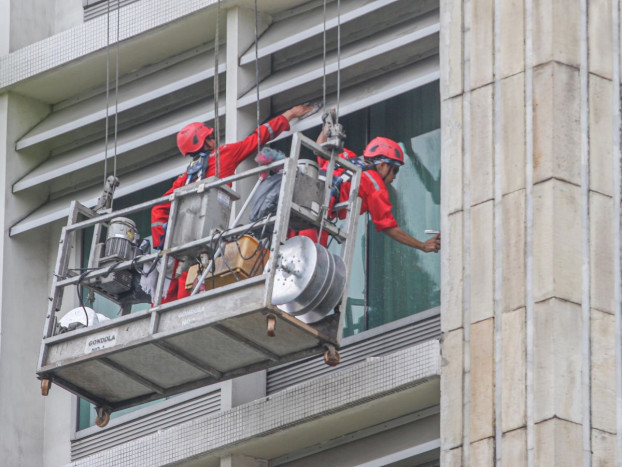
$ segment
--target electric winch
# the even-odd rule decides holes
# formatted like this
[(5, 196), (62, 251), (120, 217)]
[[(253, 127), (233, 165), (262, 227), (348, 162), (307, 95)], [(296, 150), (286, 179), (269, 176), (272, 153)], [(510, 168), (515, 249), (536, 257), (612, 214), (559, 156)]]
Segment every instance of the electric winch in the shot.
[(97, 268), (109, 268), (109, 273), (86, 281), (85, 284), (95, 289), (103, 295), (121, 305), (123, 314), (129, 311), (129, 306), (136, 303), (151, 303), (151, 296), (144, 292), (140, 285), (141, 274), (137, 271), (132, 269), (115, 270), (116, 265), (124, 261), (133, 260), (136, 256), (149, 253), (150, 247), (148, 243), (143, 244), (141, 250), (140, 237), (136, 224), (133, 220), (123, 217), (118, 217), (111, 220), (108, 226), (105, 243), (96, 244), (94, 262)]

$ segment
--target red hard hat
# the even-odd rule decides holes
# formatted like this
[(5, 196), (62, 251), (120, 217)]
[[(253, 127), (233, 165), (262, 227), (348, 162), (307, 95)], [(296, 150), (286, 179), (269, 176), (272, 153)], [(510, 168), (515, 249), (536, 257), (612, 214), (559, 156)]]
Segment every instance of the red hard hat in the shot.
[(207, 126), (200, 122), (193, 122), (183, 127), (177, 134), (177, 145), (181, 153), (185, 156), (191, 153), (194, 153), (198, 151), (202, 148), (207, 137), (208, 137), (214, 133), (214, 129)]
[(404, 165), (404, 155), (400, 146), (394, 141), (388, 138), (382, 137), (376, 137), (369, 142), (364, 151), (363, 156), (366, 158), (384, 157), (393, 161), (395, 161), (400, 165)]

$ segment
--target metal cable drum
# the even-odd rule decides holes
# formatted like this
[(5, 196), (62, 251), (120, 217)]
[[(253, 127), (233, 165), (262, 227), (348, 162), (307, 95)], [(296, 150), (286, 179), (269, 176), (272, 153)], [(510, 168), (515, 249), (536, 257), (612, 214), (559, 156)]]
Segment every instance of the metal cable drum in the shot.
[(332, 254), (324, 247), (303, 236), (298, 236), (287, 240), (280, 249), (279, 260), (275, 278), (272, 300), (273, 304), (305, 323), (313, 323), (319, 321), (334, 309), (343, 294), (345, 288), (347, 273), (343, 260), (338, 256)]
[(105, 257), (116, 257), (123, 260), (128, 260), (134, 258), (136, 251), (136, 241), (138, 237), (136, 224), (133, 220), (123, 217), (119, 217), (111, 220), (108, 230), (105, 246)]

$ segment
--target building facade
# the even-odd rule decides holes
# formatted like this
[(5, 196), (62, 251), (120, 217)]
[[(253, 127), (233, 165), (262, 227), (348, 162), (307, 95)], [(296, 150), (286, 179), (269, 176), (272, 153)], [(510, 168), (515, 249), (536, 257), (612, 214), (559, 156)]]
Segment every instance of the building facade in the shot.
[(441, 1), (441, 94), (443, 101), (443, 229), (445, 235), (442, 294), (443, 360), (441, 393), (442, 465), (620, 465), (622, 458), (620, 270), (620, 3), (616, 1), (467, 1)]
[[(374, 231), (371, 221), (361, 217), (344, 330), (342, 363), (334, 370), (324, 364), (321, 355), (118, 412), (104, 428), (95, 427), (92, 405), (53, 384), (48, 397), (42, 397), (35, 372), (60, 234), (72, 199), (93, 207), (107, 175), (116, 174), (122, 180), (115, 197), (115, 209), (160, 196), (187, 165), (175, 147), (175, 134), (184, 124), (198, 120), (214, 126), (217, 114), (221, 141), (232, 142), (247, 136), (258, 124), (298, 103), (313, 101), (339, 108), (340, 121), (347, 131), (347, 146), (360, 154), (368, 139), (381, 134), (401, 142), (408, 160), (395, 185), (394, 211), (401, 225), (418, 238), (425, 239), (424, 230), (440, 228), (440, 185), (439, 2), (388, 0), (367, 2), (277, 1), (246, 1), (184, 0), (176, 3), (162, 0), (114, 1), (2, 1), (3, 35), (0, 61), (2, 114), (2, 248), (0, 377), (1, 450), (8, 465), (280, 465), (437, 465), (440, 458), (440, 257), (403, 248)], [(321, 124), (320, 114), (293, 124), (292, 131), (303, 131), (315, 140)], [(72, 268), (83, 267), (89, 239), (81, 238), (72, 252)], [(92, 308), (114, 319), (118, 310), (98, 297)], [(74, 292), (65, 294), (62, 312), (79, 305)], [(142, 236), (149, 236), (149, 218), (135, 218)], [(290, 132), (272, 144), (288, 153)], [(235, 190), (246, 197), (252, 187), (237, 183)], [(252, 158), (241, 167), (253, 167)]]

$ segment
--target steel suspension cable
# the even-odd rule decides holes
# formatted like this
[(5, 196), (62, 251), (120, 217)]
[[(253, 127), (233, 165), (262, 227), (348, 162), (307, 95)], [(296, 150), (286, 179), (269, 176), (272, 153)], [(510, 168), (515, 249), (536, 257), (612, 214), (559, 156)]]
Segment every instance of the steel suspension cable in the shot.
[(106, 23), (107, 27), (106, 64), (106, 100), (105, 105), (106, 109), (105, 116), (105, 125), (104, 158), (104, 166), (103, 185), (105, 190), (106, 184), (107, 174), (108, 152), (109, 115), (109, 90), (110, 81), (109, 77), (110, 67), (110, 0), (107, 0), (107, 19)]
[(323, 87), (323, 96), (322, 100), (323, 108), (324, 110), (326, 107), (326, 41), (326, 0), (324, 0), (323, 3)]
[(254, 0), (254, 28), (255, 40), (254, 44), (255, 54), (255, 68), (256, 102), (256, 117), (257, 139), (257, 152), (259, 155), (261, 148), (260, 116), (260, 108), (259, 77), (259, 73), (258, 40), (258, 0)]
[(340, 80), (340, 65), (341, 43), (341, 34), (340, 11), (340, 0), (337, 0), (337, 95), (336, 118), (336, 123), (339, 123), (339, 117), (340, 95), (340, 89), (341, 85)]
[[(114, 132), (114, 141), (113, 164), (113, 175), (116, 180), (117, 174), (117, 153), (118, 119), (119, 73), (119, 56), (120, 48), (119, 44), (120, 40), (120, 0), (117, 0), (117, 13), (116, 36), (116, 43), (115, 84), (115, 109)], [(114, 195), (111, 199), (111, 210), (113, 209)]]
[(221, 0), (218, 0), (217, 7), (215, 41), (214, 52), (215, 55), (214, 60), (214, 129), (216, 146), (215, 153), (215, 174), (217, 178), (221, 178), (220, 143), (219, 94), (219, 52), (220, 20), (220, 14)]

